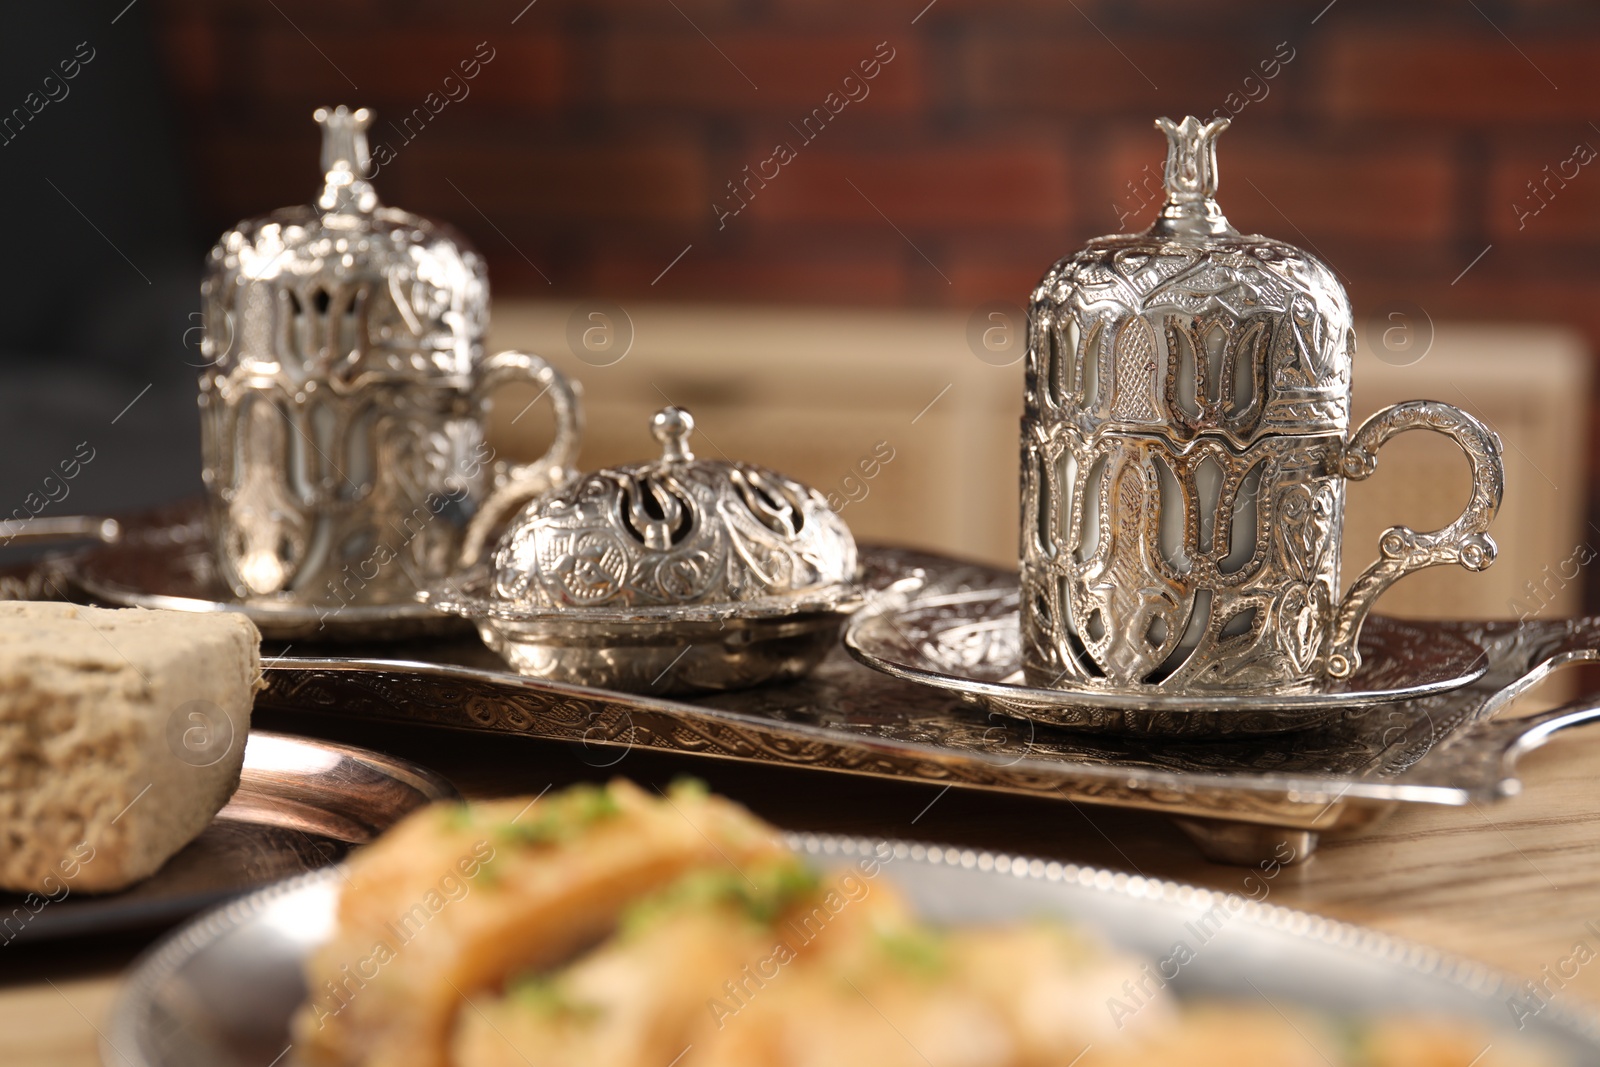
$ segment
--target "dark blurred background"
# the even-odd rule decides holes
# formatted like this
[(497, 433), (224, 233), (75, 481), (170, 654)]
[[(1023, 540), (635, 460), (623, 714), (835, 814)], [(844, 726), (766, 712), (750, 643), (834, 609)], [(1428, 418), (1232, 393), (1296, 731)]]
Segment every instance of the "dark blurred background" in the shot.
[[(969, 309), (994, 299), (1020, 303), (1048, 264), (1094, 235), (1146, 225), (1159, 189), (1163, 139), (1149, 126), (1154, 115), (1234, 113), (1223, 146), (1221, 202), (1236, 225), (1305, 245), (1336, 265), (1360, 314), (1405, 304), (1437, 318), (1566, 323), (1600, 345), (1600, 166), (1600, 7), (1576, 0), (1268, 3), (1083, 0), (464, 0), (456, 3), (343, 0), (117, 0), (14, 11), (0, 47), (0, 114), (22, 103), (85, 42), (95, 57), (0, 150), (9, 249), (4, 261), (7, 446), (0, 500), (15, 497), (92, 428), (106, 444), (82, 479), (89, 503), (108, 508), (191, 490), (197, 484), (191, 397), (199, 267), (210, 240), (238, 218), (309, 198), (318, 185), (315, 105), (348, 102), (377, 110), (373, 139), (394, 149), (376, 182), (385, 201), (452, 220), (487, 254), (496, 296)], [(853, 96), (808, 143), (796, 127), (848, 91)], [(770, 178), (739, 189), (749, 206), (721, 220), (749, 166)], [(766, 161), (783, 141), (798, 152), (775, 176)], [(846, 83), (876, 57), (876, 77)], [(151, 391), (110, 423), (147, 382)]]

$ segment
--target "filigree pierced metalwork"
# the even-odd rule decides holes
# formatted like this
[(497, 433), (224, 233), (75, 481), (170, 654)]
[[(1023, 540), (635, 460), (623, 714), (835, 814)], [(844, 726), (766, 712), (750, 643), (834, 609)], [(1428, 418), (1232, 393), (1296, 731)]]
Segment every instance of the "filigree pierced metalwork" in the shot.
[(659, 460), (593, 472), (571, 486), (531, 502), (515, 519), (494, 552), (490, 570), (458, 576), (423, 594), (429, 605), (474, 620), (485, 643), (521, 673), (532, 677), (653, 694), (733, 689), (806, 674), (835, 646), (841, 624), (859, 604), (856, 545), (848, 528), (817, 491), (776, 472), (747, 464), (696, 459), (688, 444), (694, 423), (688, 412), (669, 406), (655, 415), (651, 428), (663, 451)]
[(856, 546), (848, 528), (818, 492), (783, 475), (754, 465), (696, 459), (688, 443), (695, 423), (690, 413), (670, 406), (655, 414), (651, 430), (664, 450), (660, 460), (591, 472), (570, 487), (532, 502), (517, 516), (493, 556), (493, 591), (509, 608), (534, 609), (675, 607), (721, 605), (788, 597), (853, 582), (857, 566)]
[[(204, 476), (218, 568), (235, 596), (255, 602), (313, 606), (408, 603), (419, 586), (449, 573), (457, 565), (471, 521), (481, 528), (530, 496), (570, 478), (581, 425), (576, 390), (539, 356), (509, 351), (485, 358), (488, 288), (483, 261), (458, 234), (441, 224), (380, 204), (372, 188), (365, 132), (371, 112), (340, 107), (315, 112), (323, 131), (324, 188), (314, 202), (246, 221), (224, 235), (212, 251), (202, 289), (204, 370), (199, 378)], [(496, 459), (484, 440), (483, 411), (493, 390), (511, 379), (530, 381), (551, 395), (558, 421), (555, 443), (541, 460), (519, 466)]]
[[(1477, 420), (1448, 404), (1419, 401), (1389, 409), (1349, 438), (1350, 372), (1355, 342), (1349, 301), (1331, 271), (1313, 256), (1284, 243), (1234, 230), (1216, 204), (1216, 139), (1228, 121), (1157, 121), (1168, 136), (1167, 203), (1146, 233), (1101, 238), (1052, 267), (1032, 296), (1022, 447), (1022, 655), (1030, 684), (1084, 686), (1131, 692), (1286, 692), (1306, 689), (1319, 677), (1347, 678), (1360, 666), (1356, 638), (1376, 597), (1397, 578), (1421, 567), (1450, 562), (1480, 570), (1494, 559), (1494, 543), (1485, 532), (1498, 507), (1502, 480), (1499, 440)], [(1472, 460), (1473, 497), (1457, 522), (1432, 534), (1393, 527), (1382, 540), (1383, 556), (1340, 602), (1340, 557), (1345, 479), (1364, 477), (1381, 442), (1403, 428), (1428, 428), (1450, 435)]]

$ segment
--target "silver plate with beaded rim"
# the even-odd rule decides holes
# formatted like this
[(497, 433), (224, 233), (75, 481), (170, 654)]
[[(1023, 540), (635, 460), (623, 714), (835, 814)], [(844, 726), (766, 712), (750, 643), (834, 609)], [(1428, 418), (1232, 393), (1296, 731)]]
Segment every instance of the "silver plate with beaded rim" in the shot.
[[(825, 868), (877, 858), (877, 876), (889, 877), (920, 915), (936, 923), (975, 923), (1053, 916), (1092, 928), (1113, 944), (1153, 961), (1171, 957), (1179, 940), (1193, 948), (1191, 957), (1166, 984), (1177, 997), (1262, 998), (1276, 1007), (1293, 1004), (1338, 1014), (1415, 1012), (1469, 1018), (1500, 1032), (1513, 1025), (1505, 1002), (1521, 990), (1516, 980), (1493, 969), (1369, 930), (1269, 904), (1270, 878), (1257, 880), (1266, 890), (1256, 899), (1059, 862), (897, 841), (791, 834), (790, 845)], [(332, 930), (341, 872), (333, 868), (274, 885), (201, 917), (155, 946), (132, 968), (103, 1033), (103, 1062), (136, 1067), (253, 1067), (292, 1060), (288, 1021), (305, 994), (300, 968), (308, 955)], [(1524, 1020), (1523, 1034), (1544, 1039), (1575, 1064), (1600, 1062), (1600, 1020), (1552, 1006)]]
[(1348, 679), (1320, 679), (1303, 688), (1247, 694), (1198, 690), (1132, 692), (1067, 682), (1051, 687), (1027, 685), (1023, 673), (1016, 587), (982, 589), (919, 598), (857, 615), (845, 632), (845, 647), (861, 663), (896, 677), (950, 692), (1010, 714), (1076, 730), (1149, 735), (1216, 735), (1271, 734), (1312, 727), (1352, 709), (1409, 700), (1458, 689), (1482, 678), (1489, 666), (1485, 650), (1468, 640), (1378, 615), (1368, 621), (1361, 639), (1362, 666)]

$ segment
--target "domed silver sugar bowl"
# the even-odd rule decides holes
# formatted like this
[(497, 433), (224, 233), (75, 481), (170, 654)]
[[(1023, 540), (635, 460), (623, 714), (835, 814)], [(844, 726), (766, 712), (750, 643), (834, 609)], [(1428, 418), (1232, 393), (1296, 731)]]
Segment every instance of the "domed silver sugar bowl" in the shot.
[(689, 445), (694, 422), (688, 412), (668, 406), (653, 417), (652, 432), (663, 448), (659, 460), (596, 471), (527, 505), (510, 524), (486, 567), (434, 587), (422, 596), (428, 604), (473, 619), (487, 644), (522, 674), (557, 681), (657, 695), (733, 689), (800, 676), (810, 671), (835, 644), (843, 622), (859, 605), (856, 546), (850, 531), (818, 492), (790, 478), (753, 464), (696, 458)]
[[(204, 479), (217, 569), (236, 597), (255, 605), (338, 610), (347, 605), (411, 604), (417, 589), (453, 571), (493, 524), (529, 497), (570, 479), (580, 431), (579, 403), (573, 386), (541, 358), (521, 352), (483, 353), (489, 292), (484, 262), (463, 238), (441, 223), (382, 205), (368, 179), (367, 109), (321, 108), (323, 185), (314, 202), (245, 221), (223, 235), (211, 253), (202, 289), (205, 365), (200, 382)], [(533, 463), (515, 464), (497, 456), (484, 438), (485, 409), (495, 388), (511, 379), (534, 382), (549, 395), (558, 428), (550, 451)]]

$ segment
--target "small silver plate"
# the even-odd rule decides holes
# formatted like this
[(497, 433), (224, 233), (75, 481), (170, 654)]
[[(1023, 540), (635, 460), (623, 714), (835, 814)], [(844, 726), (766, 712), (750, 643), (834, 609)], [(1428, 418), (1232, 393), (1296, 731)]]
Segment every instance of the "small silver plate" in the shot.
[[(1256, 901), (1168, 882), (1059, 863), (938, 846), (797, 834), (790, 843), (824, 867), (842, 866), (872, 854), (921, 915), (937, 923), (976, 923), (1053, 916), (1091, 928), (1117, 946), (1154, 960), (1169, 958), (1180, 940), (1195, 951), (1170, 984), (1175, 995), (1260, 999), (1266, 995), (1274, 1006), (1298, 1004), (1335, 1014), (1413, 1012), (1467, 1017), (1500, 1032), (1511, 1025), (1505, 999), (1520, 992), (1515, 978), (1376, 932)], [(282, 882), (200, 918), (154, 947), (132, 969), (103, 1034), (102, 1058), (109, 1067), (247, 1067), (293, 1062), (288, 1020), (305, 995), (301, 969), (308, 954), (331, 934), (340, 883), (337, 869)], [(1525, 1035), (1547, 1040), (1574, 1064), (1600, 1062), (1600, 1022), (1553, 1006), (1526, 1020)]]
[(202, 612), (234, 611), (249, 617), (268, 641), (390, 641), (463, 632), (463, 622), (411, 601), (375, 605), (333, 603), (325, 606), (238, 600), (222, 581), (196, 503), (186, 504), (122, 522), (119, 541), (92, 547), (64, 563), (67, 580), (84, 594), (110, 605)]
[(1029, 686), (1023, 681), (1017, 588), (988, 588), (922, 598), (857, 615), (844, 636), (847, 649), (862, 663), (893, 676), (954, 693), (1004, 712), (1066, 728), (1109, 733), (1195, 735), (1268, 734), (1312, 727), (1352, 709), (1413, 699), (1458, 689), (1482, 678), (1490, 661), (1482, 648), (1463, 638), (1387, 617), (1374, 617), (1365, 628), (1361, 644), (1362, 666), (1348, 679), (1319, 679), (1303, 689), (1255, 694), (1228, 692), (1128, 692), (1065, 682), (1056, 687)]

